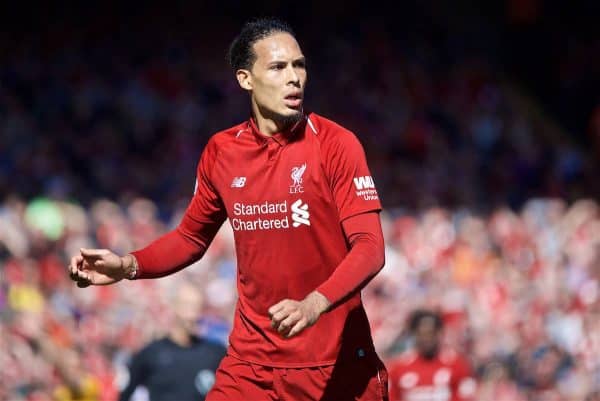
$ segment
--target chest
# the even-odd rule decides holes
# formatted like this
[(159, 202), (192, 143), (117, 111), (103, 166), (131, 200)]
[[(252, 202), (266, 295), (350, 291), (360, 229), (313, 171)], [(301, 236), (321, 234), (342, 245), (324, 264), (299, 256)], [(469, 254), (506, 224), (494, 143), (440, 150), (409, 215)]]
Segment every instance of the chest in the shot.
[(309, 139), (303, 140), (282, 145), (273, 140), (269, 140), (259, 146), (240, 147), (224, 152), (219, 156), (213, 174), (218, 185), (218, 191), (230, 218), (243, 216), (277, 214), (286, 213), (295, 203), (297, 207), (306, 204), (316, 205), (321, 202), (327, 203), (331, 198), (328, 182), (323, 168), (319, 145)]
[(426, 389), (433, 391), (437, 391), (450, 388), (456, 379), (455, 375), (451, 367), (440, 364), (414, 364), (406, 367), (400, 371), (396, 378), (398, 387), (408, 392), (419, 391)]

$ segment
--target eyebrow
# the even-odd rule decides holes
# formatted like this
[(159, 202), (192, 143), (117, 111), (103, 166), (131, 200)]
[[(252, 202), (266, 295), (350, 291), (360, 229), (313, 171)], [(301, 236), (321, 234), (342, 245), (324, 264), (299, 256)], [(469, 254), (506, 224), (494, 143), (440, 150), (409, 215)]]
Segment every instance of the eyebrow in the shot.
[[(285, 60), (273, 60), (268, 63), (268, 65), (273, 65), (283, 63), (283, 64), (287, 64), (289, 62)], [(306, 58), (303, 56), (300, 57), (295, 59), (291, 61), (291, 63), (295, 63), (300, 62), (306, 63)]]

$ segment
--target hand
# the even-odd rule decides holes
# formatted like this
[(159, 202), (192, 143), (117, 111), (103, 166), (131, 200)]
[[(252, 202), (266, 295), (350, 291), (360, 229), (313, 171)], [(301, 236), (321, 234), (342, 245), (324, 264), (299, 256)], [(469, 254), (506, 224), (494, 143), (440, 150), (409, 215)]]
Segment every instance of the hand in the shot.
[(324, 296), (316, 291), (312, 291), (304, 300), (300, 301), (285, 299), (269, 308), (268, 312), (271, 319), (271, 326), (283, 336), (288, 338), (298, 334), (303, 330), (313, 325), (318, 319), (331, 305), (330, 301)]
[(105, 249), (86, 249), (82, 248), (79, 255), (72, 256), (69, 266), (69, 271), (71, 279), (77, 283), (78, 287), (84, 288), (90, 285), (106, 285), (115, 283), (125, 278), (127, 273), (126, 268), (127, 261), (110, 251)]

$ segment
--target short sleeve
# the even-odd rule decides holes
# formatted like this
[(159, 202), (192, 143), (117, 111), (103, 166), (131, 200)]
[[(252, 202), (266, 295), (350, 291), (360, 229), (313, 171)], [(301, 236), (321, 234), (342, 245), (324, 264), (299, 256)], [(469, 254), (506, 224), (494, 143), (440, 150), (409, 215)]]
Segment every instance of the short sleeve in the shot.
[(367, 164), (364, 150), (362, 145), (354, 134), (348, 131), (344, 131), (337, 134), (326, 148), (325, 161), (325, 167), (341, 221), (351, 216), (370, 211), (381, 211), (381, 206), (375, 184)]

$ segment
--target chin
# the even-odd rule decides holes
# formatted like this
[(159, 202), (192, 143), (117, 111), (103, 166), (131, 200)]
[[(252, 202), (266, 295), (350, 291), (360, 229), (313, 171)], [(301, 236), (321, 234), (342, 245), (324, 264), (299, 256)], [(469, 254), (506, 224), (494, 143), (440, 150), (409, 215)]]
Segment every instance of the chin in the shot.
[(285, 126), (293, 125), (301, 119), (303, 114), (301, 109), (297, 110), (295, 110), (278, 116), (279, 121)]

